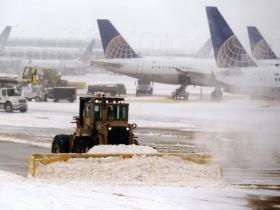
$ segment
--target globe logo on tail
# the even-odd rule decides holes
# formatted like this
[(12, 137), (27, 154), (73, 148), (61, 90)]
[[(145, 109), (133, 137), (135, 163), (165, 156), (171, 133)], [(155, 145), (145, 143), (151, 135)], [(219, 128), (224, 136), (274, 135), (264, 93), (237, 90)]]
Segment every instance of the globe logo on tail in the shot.
[(256, 45), (253, 50), (253, 54), (254, 58), (259, 59), (275, 59), (277, 58), (273, 51), (271, 49), (264, 40), (260, 40)]
[(222, 46), (219, 51), (217, 57), (217, 66), (222, 68), (231, 67), (243, 67), (256, 66), (255, 62), (251, 59), (236, 37), (237, 36), (233, 35), (227, 39)]
[(126, 42), (122, 37), (122, 36), (119, 35), (115, 37), (108, 43), (105, 54), (106, 58), (134, 58), (138, 57), (137, 55)]

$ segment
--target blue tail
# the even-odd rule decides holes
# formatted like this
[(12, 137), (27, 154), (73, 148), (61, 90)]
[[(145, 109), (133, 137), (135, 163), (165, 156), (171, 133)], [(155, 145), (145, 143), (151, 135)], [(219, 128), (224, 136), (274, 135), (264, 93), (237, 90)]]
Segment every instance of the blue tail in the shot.
[(253, 26), (247, 26), (250, 43), (251, 49), (252, 54), (255, 59), (277, 59), (277, 57), (271, 48), (261, 34), (257, 28)]
[(222, 68), (231, 67), (243, 67), (256, 66), (255, 62), (252, 60), (246, 51), (232, 31), (227, 23), (216, 7), (206, 7), (207, 16), (208, 18), (208, 22), (212, 40), (216, 61), (217, 66)]
[(92, 53), (95, 43), (94, 38), (89, 44), (86, 49), (81, 55), (79, 58), (80, 61), (86, 62), (91, 61), (93, 52)]
[(137, 58), (138, 56), (125, 40), (122, 36), (115, 28), (111, 23), (109, 20), (103, 19), (98, 19), (97, 21), (101, 38), (102, 43), (104, 52), (106, 58)]
[(11, 31), (12, 27), (10, 26), (6, 26), (6, 27), (3, 31), (0, 36), (0, 52), (4, 50), (5, 47)]

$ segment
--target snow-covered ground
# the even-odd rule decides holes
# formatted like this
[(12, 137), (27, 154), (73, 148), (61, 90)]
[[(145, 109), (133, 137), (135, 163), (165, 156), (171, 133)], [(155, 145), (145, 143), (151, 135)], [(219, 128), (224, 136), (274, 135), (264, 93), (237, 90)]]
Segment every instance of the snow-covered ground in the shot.
[[(66, 182), (46, 181), (28, 179), (6, 172), (0, 171), (0, 209), (26, 210), (47, 210), (51, 209), (58, 210), (73, 210), (96, 209), (179, 209), (185, 210), (188, 209), (194, 210), (207, 209), (228, 209), (228, 210), (260, 208), (260, 203), (255, 204), (254, 200), (263, 200), (279, 196), (279, 192), (275, 191), (247, 189), (240, 189), (232, 186), (226, 187), (189, 187), (155, 186), (123, 185), (113, 185), (109, 183), (100, 185), (93, 182), (85, 181), (72, 181), (67, 180)], [(269, 207), (279, 207), (277, 204), (273, 204)]]
[[(227, 160), (225, 164), (260, 167), (279, 168), (279, 145), (280, 103), (276, 101), (251, 101), (246, 97), (226, 95), (225, 99), (220, 102), (213, 102), (209, 100), (210, 87), (205, 89), (203, 99), (199, 99), (200, 88), (191, 88), (191, 101), (172, 101), (169, 97), (170, 93), (177, 87), (170, 85), (154, 84), (155, 97), (136, 97), (129, 95), (126, 99), (130, 104), (130, 122), (136, 123), (140, 129), (136, 132), (141, 133), (141, 129), (147, 129), (144, 135), (148, 138), (156, 138), (159, 142), (164, 139), (170, 139), (169, 144), (180, 135), (190, 135), (188, 140), (195, 144), (199, 144), (210, 150), (215, 157), (223, 161)], [(100, 184), (96, 180), (70, 179), (65, 180), (24, 178), (7, 172), (0, 171), (0, 209), (110, 209), (239, 209), (254, 208), (254, 199), (266, 199), (273, 196), (280, 196), (278, 191), (271, 191), (255, 189), (241, 189), (236, 186), (227, 185), (187, 184), (180, 186), (168, 186), (156, 183), (140, 185), (134, 182), (118, 184), (111, 182)], [(23, 137), (35, 129), (41, 129), (45, 132), (38, 139), (38, 145), (50, 146), (49, 140), (53, 135), (52, 130), (59, 129), (70, 132), (74, 130), (74, 125), (70, 123), (73, 116), (78, 114), (78, 101), (74, 103), (55, 103), (51, 102), (45, 103), (30, 102), (28, 113), (6, 113), (0, 110), (0, 131), (9, 128), (9, 133), (1, 132), (0, 140), (37, 144), (36, 139), (24, 139)], [(104, 83), (125, 83), (129, 94), (135, 94), (135, 79), (119, 75), (90, 74), (92, 75), (69, 77), (65, 78), (74, 81), (85, 81), (89, 84)], [(150, 160), (149, 165), (144, 164), (143, 172), (147, 172), (144, 167), (159, 167), (163, 163), (163, 170), (169, 166), (175, 178), (177, 171), (173, 168), (174, 162), (155, 160)], [(116, 163), (119, 176), (129, 173), (125, 166)], [(189, 180), (189, 172), (196, 171), (182, 165), (181, 169), (187, 173), (185, 179)], [(160, 132), (165, 129), (179, 132), (168, 136)], [(130, 167), (135, 166), (136, 162), (141, 163), (140, 159), (132, 160)]]

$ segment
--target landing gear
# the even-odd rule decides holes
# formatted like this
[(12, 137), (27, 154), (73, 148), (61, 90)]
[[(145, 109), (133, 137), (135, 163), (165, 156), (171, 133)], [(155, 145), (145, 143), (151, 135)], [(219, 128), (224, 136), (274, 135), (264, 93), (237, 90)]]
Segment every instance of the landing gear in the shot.
[(221, 100), (223, 95), (223, 93), (221, 89), (222, 88), (217, 87), (216, 86), (214, 90), (211, 94), (211, 99), (214, 100)]
[(190, 93), (186, 91), (186, 89), (187, 85), (182, 84), (179, 88), (172, 92), (172, 99), (177, 100), (181, 98), (184, 100), (188, 100), (189, 94)]

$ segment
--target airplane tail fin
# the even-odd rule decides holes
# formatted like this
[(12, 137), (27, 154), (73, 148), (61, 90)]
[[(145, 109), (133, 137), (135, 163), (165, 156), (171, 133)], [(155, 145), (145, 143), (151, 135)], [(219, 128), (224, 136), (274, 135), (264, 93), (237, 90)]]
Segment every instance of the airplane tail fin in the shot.
[(89, 44), (86, 49), (81, 55), (79, 58), (80, 61), (86, 62), (91, 60), (92, 58), (93, 51), (92, 53), (95, 44), (95, 40), (93, 39)]
[(98, 19), (97, 21), (104, 52), (106, 58), (137, 58), (138, 56), (130, 46), (125, 40), (123, 37), (112, 24), (109, 20), (105, 19)]
[(232, 67), (245, 67), (256, 66), (256, 64), (251, 58), (233, 32), (219, 11), (216, 7), (206, 7), (206, 11), (208, 19), (208, 22), (212, 40), (215, 56), (217, 66), (221, 68)]
[(1, 32), (0, 39), (0, 51), (3, 51), (5, 47), (11, 31), (12, 27), (10, 26), (6, 26), (2, 33)]
[(277, 59), (277, 57), (271, 48), (261, 34), (257, 28), (253, 26), (249, 26), (247, 27), (249, 38), (251, 48), (252, 56), (257, 59)]
[(195, 57), (200, 58), (210, 58), (212, 49), (213, 49), (211, 37), (202, 45), (202, 46), (195, 55)]

